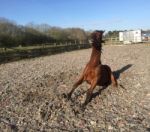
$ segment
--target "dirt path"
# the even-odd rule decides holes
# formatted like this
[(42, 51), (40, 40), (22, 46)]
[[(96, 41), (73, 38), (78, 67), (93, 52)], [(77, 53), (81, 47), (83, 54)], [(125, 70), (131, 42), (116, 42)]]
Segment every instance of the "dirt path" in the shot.
[(132, 131), (141, 132), (150, 131), (150, 88), (149, 84), (150, 72), (150, 45), (139, 44), (137, 45), (115, 46), (103, 46), (102, 63), (105, 64), (109, 64), (118, 80), (118, 83), (124, 87), (119, 86), (117, 89), (110, 86), (98, 93), (100, 87), (96, 87), (93, 94), (93, 98), (84, 112), (80, 112), (80, 106), (85, 99), (86, 91), (89, 86), (88, 84), (84, 83), (73, 93), (72, 101), (67, 101), (62, 96), (63, 93), (67, 93), (71, 89), (72, 85), (81, 73), (90, 56), (91, 49), (69, 52), (56, 55), (21, 61), (0, 65), (0, 131), (47, 131), (45, 132), (54, 131), (98, 131), (103, 132), (107, 131), (111, 132), (114, 131), (123, 132)]

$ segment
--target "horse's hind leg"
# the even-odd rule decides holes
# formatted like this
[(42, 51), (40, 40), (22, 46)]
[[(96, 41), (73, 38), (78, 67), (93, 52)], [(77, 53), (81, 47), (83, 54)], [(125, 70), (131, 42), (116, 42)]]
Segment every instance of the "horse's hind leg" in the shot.
[(112, 72), (111, 73), (111, 81), (114, 87), (118, 87), (118, 85), (117, 81)]
[(82, 84), (83, 80), (84, 80), (84, 76), (83, 75), (78, 79), (79, 80), (75, 82), (70, 92), (68, 93), (67, 98), (70, 99), (72, 94), (77, 87), (81, 84)]

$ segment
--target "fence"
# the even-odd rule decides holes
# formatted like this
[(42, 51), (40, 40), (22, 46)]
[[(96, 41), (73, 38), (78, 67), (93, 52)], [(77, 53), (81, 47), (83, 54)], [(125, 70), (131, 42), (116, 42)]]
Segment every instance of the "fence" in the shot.
[(0, 64), (2, 63), (6, 63), (6, 62), (19, 60), (27, 58), (40, 57), (38, 56), (50, 55), (63, 52), (75, 50), (82, 49), (90, 48), (91, 46), (88, 44), (75, 44), (71, 45), (71, 44), (69, 45), (57, 45), (53, 46), (55, 45), (49, 47), (45, 45), (44, 47), (44, 45), (40, 47), (34, 48), (30, 48), (32, 49), (28, 48), (19, 50), (19, 49), (11, 51), (5, 52), (0, 52)]
[[(108, 45), (113, 45), (126, 44), (122, 41), (119, 41), (119, 37), (115, 37), (117, 38), (106, 38), (105, 40), (105, 44)], [(145, 39), (147, 40), (142, 39), (142, 42), (139, 43), (146, 43), (149, 44), (150, 43), (150, 39)], [(136, 42), (138, 43), (140, 42)], [(136, 44), (135, 42), (134, 44)], [(131, 44), (131, 43), (130, 42), (130, 44)]]
[(113, 37), (111, 38), (106, 38), (105, 40), (105, 44), (110, 45), (123, 44), (123, 43), (119, 41), (119, 37)]

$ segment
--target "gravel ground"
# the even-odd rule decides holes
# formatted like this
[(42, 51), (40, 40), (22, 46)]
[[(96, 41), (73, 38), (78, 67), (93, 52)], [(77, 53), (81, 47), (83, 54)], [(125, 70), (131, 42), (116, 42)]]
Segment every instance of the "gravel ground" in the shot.
[(72, 97), (72, 101), (67, 101), (62, 95), (63, 93), (67, 93), (71, 88), (73, 84), (82, 72), (85, 65), (89, 60), (91, 49), (82, 50), (70, 52), (44, 57), (37, 58), (4, 64), (0, 65), (0, 131), (11, 132), (11, 131), (28, 132), (40, 131), (47, 132), (72, 131), (76, 132), (89, 131), (93, 132), (95, 131), (106, 132), (104, 131), (113, 132), (123, 132), (132, 131), (141, 132), (150, 131), (150, 87), (148, 82), (150, 77), (150, 45), (139, 44), (137, 45), (113, 46), (103, 46), (102, 63), (107, 64), (113, 69), (115, 75), (118, 79), (119, 87), (117, 88), (110, 86), (103, 90), (99, 86), (94, 90), (93, 97), (91, 101), (84, 112), (80, 112), (80, 106), (84, 101), (86, 95), (86, 91), (89, 86), (88, 84), (84, 83), (75, 91)]

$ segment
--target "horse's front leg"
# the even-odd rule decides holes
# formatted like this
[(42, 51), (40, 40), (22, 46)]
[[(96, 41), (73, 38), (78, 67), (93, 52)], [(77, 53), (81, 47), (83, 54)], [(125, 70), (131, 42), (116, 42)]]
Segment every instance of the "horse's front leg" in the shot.
[(87, 92), (85, 101), (82, 106), (82, 109), (85, 109), (86, 105), (90, 102), (94, 88), (96, 87), (98, 79), (97, 78), (93, 80), (91, 84), (91, 86), (88, 90)]
[(81, 75), (79, 79), (75, 82), (71, 90), (67, 95), (67, 99), (69, 100), (70, 99), (72, 94), (77, 87), (82, 84), (82, 83), (84, 79), (84, 75)]

